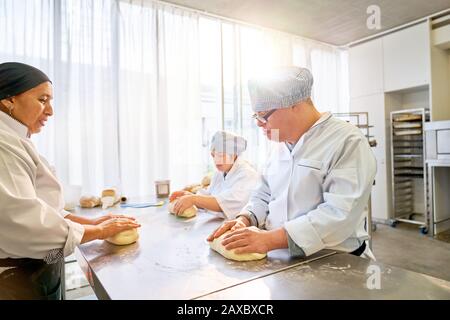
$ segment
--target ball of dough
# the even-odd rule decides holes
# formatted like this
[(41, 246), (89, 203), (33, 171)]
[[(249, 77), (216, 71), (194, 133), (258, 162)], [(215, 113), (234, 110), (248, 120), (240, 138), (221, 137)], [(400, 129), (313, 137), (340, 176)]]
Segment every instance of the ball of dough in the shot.
[(184, 188), (182, 189), (185, 191), (187, 191), (193, 193), (193, 190), (198, 187), (200, 186), (201, 188), (201, 184), (192, 184), (188, 185)]
[(139, 237), (138, 230), (135, 228), (132, 229), (123, 231), (113, 236), (106, 239), (105, 240), (110, 243), (117, 245), (128, 245), (133, 243), (137, 241)]
[(215, 251), (219, 253), (226, 258), (231, 260), (240, 261), (248, 261), (259, 260), (264, 258), (268, 255), (265, 252), (264, 254), (258, 253), (254, 253), (236, 254), (234, 249), (232, 250), (227, 250), (221, 243), (226, 235), (231, 231), (228, 231), (222, 235), (218, 238), (216, 238), (212, 241), (209, 243), (211, 248)]
[(203, 186), (199, 185), (191, 189), (191, 192), (195, 194), (200, 190), (203, 189)]
[(204, 187), (206, 187), (210, 185), (211, 181), (211, 177), (207, 175), (208, 176), (206, 176), (202, 179), (201, 184)]
[[(198, 211), (196, 207), (194, 206), (192, 206), (184, 211), (182, 214), (177, 215), (178, 217), (189, 218), (196, 216)], [(177, 201), (178, 200), (173, 200), (175, 201), (170, 202), (168, 206), (169, 211), (171, 214), (175, 214), (175, 212), (174, 207)]]

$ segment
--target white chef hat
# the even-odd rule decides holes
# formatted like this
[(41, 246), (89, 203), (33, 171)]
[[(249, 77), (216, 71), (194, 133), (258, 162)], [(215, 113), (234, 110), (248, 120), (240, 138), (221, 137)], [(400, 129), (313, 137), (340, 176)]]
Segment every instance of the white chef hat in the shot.
[(230, 132), (224, 131), (217, 131), (213, 136), (211, 142), (211, 151), (212, 151), (234, 155), (239, 155), (246, 150), (247, 142), (245, 138)]
[(292, 66), (288, 67), (279, 67), (269, 70), (266, 75), (248, 80), (248, 87), (253, 109), (256, 112), (268, 111), (274, 109), (280, 109), (292, 106), (301, 101), (303, 101), (310, 97), (313, 83), (313, 77), (310, 71), (305, 68)]

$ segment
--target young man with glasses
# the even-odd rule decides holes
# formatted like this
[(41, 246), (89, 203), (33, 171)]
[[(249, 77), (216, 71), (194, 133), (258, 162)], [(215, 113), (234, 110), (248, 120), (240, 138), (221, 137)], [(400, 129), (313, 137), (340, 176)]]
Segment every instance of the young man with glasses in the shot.
[[(231, 229), (230, 233), (224, 239), (222, 243), (228, 251), (234, 249), (237, 254), (254, 252), (263, 253), (276, 249), (287, 248), (292, 256), (309, 256), (323, 249), (331, 249), (372, 258), (373, 256), (365, 241), (369, 238), (365, 228), (366, 208), (376, 171), (376, 161), (365, 136), (355, 126), (335, 118), (329, 113), (320, 113), (315, 107), (310, 97), (314, 78), (308, 69), (295, 67), (275, 68), (267, 77), (249, 80), (249, 90), (257, 124), (264, 132), (268, 139), (279, 142), (276, 151), (272, 153), (264, 172), (261, 185), (255, 190), (246, 206), (234, 220), (227, 221), (207, 238), (211, 241)], [(248, 228), (253, 225), (259, 228)]]

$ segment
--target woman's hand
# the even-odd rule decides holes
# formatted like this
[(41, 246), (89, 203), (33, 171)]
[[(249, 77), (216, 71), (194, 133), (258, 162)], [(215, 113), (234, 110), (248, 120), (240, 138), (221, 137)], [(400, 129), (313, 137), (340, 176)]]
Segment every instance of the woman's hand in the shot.
[(105, 239), (109, 237), (113, 236), (120, 232), (134, 228), (137, 228), (141, 226), (136, 220), (128, 218), (111, 218), (100, 223), (97, 227), (99, 228), (100, 232), (98, 239)]
[(184, 196), (185, 195), (193, 195), (192, 193), (187, 191), (181, 190), (180, 191), (176, 191), (171, 194), (169, 198), (170, 203), (171, 202), (175, 200), (180, 197)]
[(133, 217), (124, 215), (120, 215), (109, 214), (96, 218), (92, 219), (90, 224), (93, 225), (98, 225), (103, 222), (111, 219), (118, 218), (125, 218), (133, 220), (137, 220)]
[(185, 210), (195, 205), (195, 195), (191, 194), (187, 194), (189, 195), (184, 195), (179, 198), (178, 199), (174, 207), (174, 212), (175, 210), (176, 215), (182, 214)]
[(207, 241), (213, 241), (215, 237), (216, 238), (220, 237), (223, 234), (229, 230), (234, 231), (238, 229), (246, 228), (246, 227), (250, 226), (250, 222), (249, 219), (244, 216), (241, 216), (236, 219), (226, 221), (210, 235), (207, 239)]

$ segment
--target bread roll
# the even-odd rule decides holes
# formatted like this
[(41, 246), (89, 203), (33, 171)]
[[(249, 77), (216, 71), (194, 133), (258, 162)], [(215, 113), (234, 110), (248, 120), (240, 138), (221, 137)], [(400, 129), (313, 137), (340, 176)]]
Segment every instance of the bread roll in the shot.
[(202, 179), (201, 184), (204, 188), (205, 187), (209, 186), (211, 182), (211, 178), (210, 176), (206, 176)]
[(192, 185), (188, 185), (184, 188), (182, 189), (185, 191), (187, 191), (193, 193), (192, 189), (193, 190), (197, 187), (202, 185), (198, 184), (190, 184)]
[(201, 189), (203, 189), (203, 186), (199, 185), (195, 187), (190, 191), (195, 194)]
[(79, 201), (81, 207), (84, 208), (92, 208), (97, 206), (101, 204), (100, 198), (94, 196), (88, 195), (86, 196), (82, 196)]

